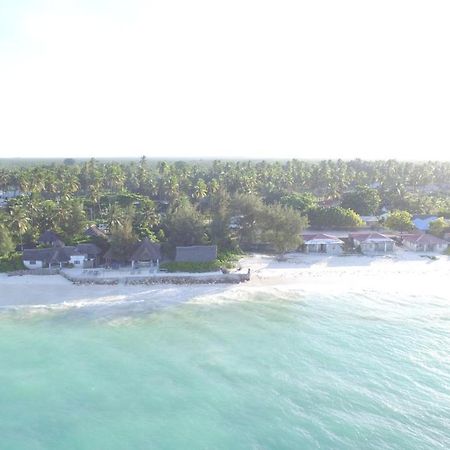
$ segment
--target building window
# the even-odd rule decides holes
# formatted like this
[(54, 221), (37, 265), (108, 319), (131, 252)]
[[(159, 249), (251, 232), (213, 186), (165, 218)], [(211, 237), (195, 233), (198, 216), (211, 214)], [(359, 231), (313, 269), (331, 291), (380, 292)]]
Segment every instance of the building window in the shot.
[(80, 262), (81, 261), (77, 260), (76, 259), (75, 264), (80, 264)]
[(29, 264), (32, 265), (36, 265), (36, 261), (29, 261)]

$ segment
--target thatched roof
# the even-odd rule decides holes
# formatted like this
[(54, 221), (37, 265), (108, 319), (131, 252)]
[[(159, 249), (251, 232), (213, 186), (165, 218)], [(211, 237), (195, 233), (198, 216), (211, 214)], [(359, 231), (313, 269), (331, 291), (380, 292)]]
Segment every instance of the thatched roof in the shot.
[(93, 237), (97, 237), (105, 239), (107, 238), (107, 235), (94, 224), (92, 225), (84, 231), (84, 233), (86, 236)]
[(28, 249), (24, 250), (22, 259), (25, 261), (42, 261), (45, 265), (51, 264), (64, 263), (69, 262), (71, 256), (80, 254), (73, 245), (66, 247), (57, 247), (38, 249)]
[(61, 237), (57, 234), (54, 232), (50, 230), (46, 230), (40, 237), (37, 242), (44, 243), (48, 243), (52, 244), (59, 241), (62, 242)]
[(50, 248), (32, 249), (25, 249), (23, 252), (23, 260), (28, 261), (41, 261), (45, 264), (56, 264), (69, 262), (71, 256), (82, 255), (86, 255), (91, 258), (94, 258), (100, 254), (101, 250), (94, 244), (86, 243), (88, 244), (79, 244), (76, 246), (54, 246)]
[(445, 240), (430, 234), (423, 234), (416, 233), (418, 234), (407, 234), (402, 236), (403, 241), (425, 245), (432, 245), (436, 244), (441, 245), (448, 244), (448, 241)]
[(145, 239), (137, 243), (129, 259), (131, 261), (151, 261), (160, 260), (161, 258), (160, 244), (150, 242), (148, 238)]
[(200, 245), (198, 246), (176, 247), (176, 254), (175, 261), (180, 262), (207, 262), (214, 261), (217, 257), (217, 245)]
[(94, 257), (98, 256), (101, 252), (101, 249), (96, 245), (91, 243), (81, 243), (77, 245), (76, 250), (81, 254), (85, 254), (89, 256), (90, 257)]

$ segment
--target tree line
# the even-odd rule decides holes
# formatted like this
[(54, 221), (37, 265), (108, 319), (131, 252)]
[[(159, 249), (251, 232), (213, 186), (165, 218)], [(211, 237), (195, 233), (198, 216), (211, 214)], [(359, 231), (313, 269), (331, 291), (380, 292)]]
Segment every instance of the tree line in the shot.
[(301, 232), (308, 224), (312, 227), (357, 227), (362, 224), (360, 216), (377, 214), (384, 210), (401, 210), (410, 213), (430, 213), (446, 216), (450, 214), (450, 163), (442, 162), (415, 163), (394, 161), (331, 160), (315, 162), (296, 160), (281, 162), (253, 161), (245, 162), (218, 161), (199, 163), (161, 161), (155, 164), (144, 157), (137, 162), (101, 162), (94, 159), (78, 163), (73, 160), (57, 163), (0, 168), (0, 191), (22, 193), (17, 197), (10, 199), (0, 211), (0, 253), (7, 253), (11, 248), (34, 245), (39, 235), (48, 228), (57, 232), (68, 242), (80, 241), (84, 228), (91, 223), (103, 223), (111, 233), (111, 243), (117, 242), (119, 251), (128, 242), (146, 237), (163, 244), (169, 253), (177, 245), (216, 243), (220, 249), (250, 248), (258, 244), (267, 244), (281, 253), (298, 246)]

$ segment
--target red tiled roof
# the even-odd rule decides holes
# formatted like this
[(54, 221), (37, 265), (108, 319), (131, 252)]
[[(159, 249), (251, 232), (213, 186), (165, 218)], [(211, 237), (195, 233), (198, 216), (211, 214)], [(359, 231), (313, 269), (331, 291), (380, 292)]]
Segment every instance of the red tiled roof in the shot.
[(335, 240), (340, 239), (335, 236), (321, 233), (317, 233), (319, 234), (312, 234), (308, 235), (308, 234), (303, 235), (304, 241), (307, 241), (315, 239), (322, 239), (327, 240), (325, 239)]
[(402, 236), (403, 240), (403, 241), (407, 241), (413, 243), (418, 243), (427, 245), (434, 244), (448, 244), (447, 240), (442, 239), (430, 234), (426, 234), (422, 233), (423, 234), (410, 234), (404, 235)]
[(363, 242), (369, 240), (375, 240), (392, 241), (392, 239), (380, 233), (376, 232), (367, 232), (365, 233), (351, 233), (348, 235), (352, 238), (356, 239), (361, 242)]
[(303, 235), (304, 242), (306, 243), (314, 241), (326, 241), (330, 243), (331, 244), (341, 244), (345, 243), (342, 240), (335, 236), (321, 233), (316, 233), (318, 234)]

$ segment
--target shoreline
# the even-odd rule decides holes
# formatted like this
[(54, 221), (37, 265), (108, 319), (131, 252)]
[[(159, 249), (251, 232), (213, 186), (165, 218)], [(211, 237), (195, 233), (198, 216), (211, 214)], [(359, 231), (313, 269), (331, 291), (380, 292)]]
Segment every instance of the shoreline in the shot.
[[(136, 299), (167, 304), (186, 302), (206, 296), (231, 292), (243, 294), (256, 291), (283, 290), (298, 292), (333, 293), (346, 292), (363, 293), (367, 290), (376, 290), (383, 293), (402, 291), (423, 296), (432, 293), (446, 297), (450, 295), (445, 287), (450, 277), (450, 256), (440, 255), (435, 261), (417, 254), (405, 253), (386, 256), (341, 256), (287, 254), (285, 261), (279, 261), (273, 256), (258, 254), (250, 255), (241, 259), (242, 275), (251, 269), (251, 280), (244, 283), (236, 284), (215, 283), (207, 284), (175, 284), (171, 283), (157, 284), (106, 284), (96, 285), (88, 284), (76, 285), (62, 276), (48, 275), (26, 275), (9, 277), (5, 274), (0, 274), (0, 308), (26, 306), (65, 305), (83, 306), (100, 302), (112, 303)], [(178, 279), (183, 282), (183, 275)]]

